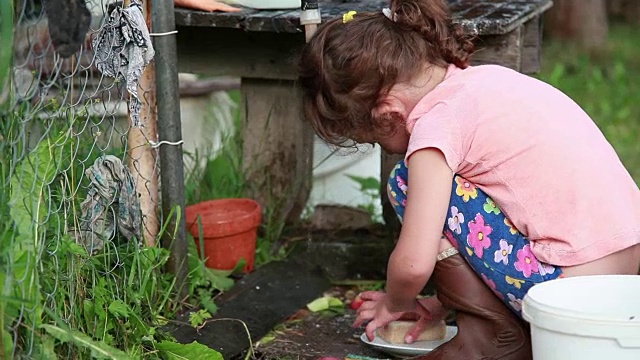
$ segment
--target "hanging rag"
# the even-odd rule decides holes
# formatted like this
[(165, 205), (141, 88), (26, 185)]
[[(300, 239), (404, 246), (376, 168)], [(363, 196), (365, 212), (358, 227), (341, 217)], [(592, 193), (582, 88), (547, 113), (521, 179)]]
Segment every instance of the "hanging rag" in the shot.
[(75, 238), (86, 247), (88, 254), (95, 254), (103, 249), (105, 242), (112, 240), (116, 233), (116, 224), (120, 234), (130, 240), (134, 237), (141, 240), (141, 213), (139, 201), (132, 176), (127, 167), (123, 165), (120, 159), (114, 156), (109, 155), (98, 158), (85, 172), (90, 182), (87, 198), (82, 202), (81, 207), (80, 229), (75, 231)]
[(133, 127), (141, 127), (140, 120), (141, 102), (138, 96), (138, 83), (144, 69), (154, 56), (154, 50), (142, 11), (142, 6), (139, 0), (132, 0), (128, 8), (115, 7), (111, 13), (107, 21), (98, 34), (92, 41), (92, 45), (95, 55), (96, 65), (100, 72), (106, 76), (125, 80), (127, 89), (131, 96), (129, 100), (129, 111)]
[(65, 58), (69, 57), (78, 51), (83, 44), (91, 22), (91, 13), (88, 9), (84, 0), (44, 0), (44, 7), (47, 17), (50, 36), (56, 52)]

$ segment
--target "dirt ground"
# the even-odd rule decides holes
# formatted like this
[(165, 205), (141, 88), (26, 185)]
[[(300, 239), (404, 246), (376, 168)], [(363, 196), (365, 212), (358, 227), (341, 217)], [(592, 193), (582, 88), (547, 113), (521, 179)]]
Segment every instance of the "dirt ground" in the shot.
[[(328, 311), (314, 313), (306, 309), (302, 309), (281, 324), (275, 327), (273, 331), (262, 339), (256, 348), (256, 358), (261, 359), (318, 359), (322, 358), (353, 359), (387, 359), (389, 356), (372, 348), (360, 340), (364, 328), (353, 328), (352, 324), (356, 317), (355, 311), (345, 304), (343, 313)], [(334, 287), (328, 294), (344, 301), (349, 302), (343, 294), (351, 288), (345, 287)]]

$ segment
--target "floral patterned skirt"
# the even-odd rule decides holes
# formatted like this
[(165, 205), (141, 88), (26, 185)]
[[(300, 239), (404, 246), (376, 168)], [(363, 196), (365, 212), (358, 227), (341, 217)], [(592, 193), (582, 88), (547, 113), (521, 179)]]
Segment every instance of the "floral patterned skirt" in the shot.
[[(490, 197), (474, 185), (460, 176), (456, 175), (453, 182), (449, 208), (446, 222), (443, 233), (482, 279), (507, 306), (520, 316), (522, 300), (529, 289), (538, 283), (562, 277), (561, 269), (538, 261), (530, 248), (530, 241), (513, 226)], [(404, 161), (400, 161), (391, 172), (387, 187), (387, 194), (401, 222), (404, 215), (408, 185), (408, 171)]]

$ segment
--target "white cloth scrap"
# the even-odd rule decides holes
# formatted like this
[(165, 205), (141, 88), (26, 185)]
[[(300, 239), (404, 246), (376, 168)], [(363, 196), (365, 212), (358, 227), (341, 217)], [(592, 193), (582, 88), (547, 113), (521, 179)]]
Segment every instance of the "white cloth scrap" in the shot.
[(125, 80), (127, 89), (131, 96), (129, 100), (129, 110), (133, 127), (141, 127), (140, 120), (141, 102), (138, 95), (138, 83), (144, 69), (153, 58), (155, 53), (142, 11), (142, 6), (139, 0), (133, 0), (127, 8), (117, 7), (112, 11), (106, 23), (92, 42), (97, 68), (106, 76)]

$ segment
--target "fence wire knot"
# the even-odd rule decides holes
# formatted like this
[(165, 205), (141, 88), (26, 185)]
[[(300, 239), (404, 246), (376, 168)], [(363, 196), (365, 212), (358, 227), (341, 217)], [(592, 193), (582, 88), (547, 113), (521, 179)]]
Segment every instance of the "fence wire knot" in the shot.
[(173, 31), (164, 32), (160, 33), (150, 33), (149, 35), (153, 37), (158, 37), (171, 35), (179, 33), (178, 32), (177, 30), (173, 30)]
[(176, 146), (181, 145), (185, 142), (182, 140), (181, 140), (174, 142), (164, 140), (157, 142), (156, 142), (149, 140), (149, 143), (152, 148), (157, 148), (164, 144), (165, 145), (171, 145)]

